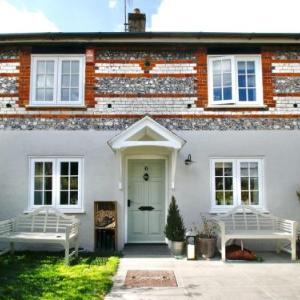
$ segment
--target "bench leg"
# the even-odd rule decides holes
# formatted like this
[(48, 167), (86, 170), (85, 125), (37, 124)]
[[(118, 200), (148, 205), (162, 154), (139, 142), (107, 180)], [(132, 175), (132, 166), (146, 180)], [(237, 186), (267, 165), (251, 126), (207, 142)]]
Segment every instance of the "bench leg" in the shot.
[(79, 237), (76, 238), (75, 247), (75, 256), (77, 259), (78, 255), (79, 243)]
[(296, 240), (291, 240), (291, 260), (294, 261), (296, 260), (297, 251), (295, 250), (297, 250), (296, 247)]
[(15, 251), (14, 242), (10, 242), (10, 254), (12, 254), (13, 255)]
[(225, 263), (226, 259), (226, 240), (223, 238), (222, 237), (221, 244), (221, 251), (222, 261), (224, 261)]
[(68, 265), (69, 265), (69, 245), (68, 241), (65, 245), (65, 264)]
[(281, 240), (277, 240), (276, 245), (276, 253), (279, 254), (281, 253)]

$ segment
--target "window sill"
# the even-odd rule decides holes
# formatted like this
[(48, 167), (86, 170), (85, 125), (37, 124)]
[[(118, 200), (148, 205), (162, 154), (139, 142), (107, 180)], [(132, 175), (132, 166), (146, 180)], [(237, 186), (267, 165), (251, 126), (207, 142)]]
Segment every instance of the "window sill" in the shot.
[[(63, 209), (57, 208), (59, 211), (65, 214), (84, 214), (87, 212), (83, 209)], [(25, 214), (27, 214), (32, 212), (37, 208), (30, 208), (24, 211), (22, 212)]]
[[(229, 212), (233, 209), (235, 208), (233, 207), (229, 207), (231, 208), (226, 209), (228, 208), (219, 208), (221, 209), (214, 208), (209, 211), (209, 214), (214, 214), (212, 215), (221, 214), (225, 214)], [(253, 207), (257, 210), (262, 213), (268, 213), (266, 214), (270, 213), (267, 209), (263, 208), (255, 207)], [(237, 212), (242, 212), (242, 210), (237, 210)]]
[(87, 106), (83, 105), (31, 105), (33, 104), (25, 106), (25, 108), (28, 110), (86, 110), (87, 108)]
[(268, 106), (266, 105), (235, 105), (237, 104), (229, 105), (224, 105), (221, 104), (217, 105), (208, 105), (203, 109), (206, 110), (244, 110), (252, 110), (265, 111), (269, 110)]

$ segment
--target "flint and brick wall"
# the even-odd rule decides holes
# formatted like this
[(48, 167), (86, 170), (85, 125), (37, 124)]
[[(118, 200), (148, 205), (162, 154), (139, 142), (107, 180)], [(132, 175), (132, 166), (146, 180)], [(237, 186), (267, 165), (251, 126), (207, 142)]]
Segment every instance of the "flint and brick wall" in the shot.
[(263, 117), (283, 115), (300, 116), (300, 49), (288, 47), (261, 47), (263, 86), (264, 108), (240, 108), (233, 106), (229, 108), (221, 108), (208, 109), (207, 53), (205, 47), (183, 48), (185, 47), (170, 48), (146, 47), (126, 48), (118, 46), (108, 48), (89, 47), (85, 51), (92, 53), (93, 59), (86, 62), (85, 75), (85, 96), (83, 108), (54, 108), (48, 107), (34, 108), (30, 107), (30, 76), (31, 48), (27, 47), (17, 48), (0, 48), (0, 116), (27, 116), (38, 115), (42, 116), (57, 115), (64, 117), (70, 116), (111, 117), (130, 117), (147, 114), (159, 116), (174, 116), (202, 118), (216, 116), (246, 116)]

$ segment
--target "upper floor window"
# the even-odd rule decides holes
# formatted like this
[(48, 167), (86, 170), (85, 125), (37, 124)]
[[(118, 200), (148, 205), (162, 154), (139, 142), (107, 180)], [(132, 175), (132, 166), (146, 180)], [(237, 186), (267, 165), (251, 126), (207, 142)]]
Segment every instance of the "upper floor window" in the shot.
[(80, 55), (32, 55), (31, 78), (31, 105), (59, 105), (63, 106), (74, 105), (83, 105), (84, 71), (84, 56)]
[(210, 105), (228, 104), (245, 105), (262, 105), (262, 87), (261, 64), (260, 56), (256, 55), (244, 56), (246, 55), (226, 55), (224, 56), (209, 56), (208, 61), (208, 65), (209, 99)]

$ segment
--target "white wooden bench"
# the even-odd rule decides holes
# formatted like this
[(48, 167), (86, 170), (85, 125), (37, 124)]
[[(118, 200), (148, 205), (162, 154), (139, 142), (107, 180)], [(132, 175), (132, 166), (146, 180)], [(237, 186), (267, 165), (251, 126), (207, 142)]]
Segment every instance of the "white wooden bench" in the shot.
[[(25, 243), (29, 242), (38, 244), (42, 243), (61, 244), (65, 250), (65, 263), (69, 264), (69, 258), (73, 255), (78, 256), (79, 238), (79, 227), (80, 223), (78, 219), (73, 216), (66, 216), (58, 210), (51, 207), (43, 206), (28, 214), (24, 214), (12, 219), (6, 220), (0, 222), (0, 241), (8, 242), (11, 246), (9, 248), (2, 251), (0, 255), (9, 251), (14, 252), (14, 244), (17, 242), (21, 242)], [(70, 255), (70, 247), (73, 243), (75, 249)]]
[(244, 240), (245, 239), (272, 239), (277, 240), (277, 252), (279, 253), (281, 249), (287, 251), (287, 249), (282, 247), (282, 240), (288, 240), (291, 246), (290, 251), (292, 260), (296, 260), (297, 223), (296, 221), (288, 220), (277, 217), (270, 214), (260, 212), (252, 207), (242, 205), (237, 207), (225, 214), (218, 215), (216, 218), (220, 230), (218, 235), (221, 239), (221, 250), (222, 260), (226, 261), (226, 244), (229, 240), (236, 239)]

